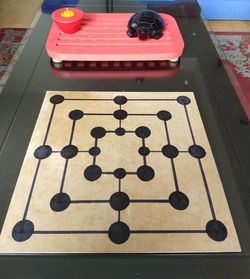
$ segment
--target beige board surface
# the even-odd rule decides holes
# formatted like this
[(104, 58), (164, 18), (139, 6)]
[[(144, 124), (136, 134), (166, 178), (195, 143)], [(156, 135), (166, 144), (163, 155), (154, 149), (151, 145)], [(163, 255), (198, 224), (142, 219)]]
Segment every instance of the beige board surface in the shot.
[[(146, 253), (219, 252), (241, 252), (240, 245), (218, 172), (194, 96), (193, 92), (82, 92), (48, 91), (46, 95), (24, 160), (0, 237), (0, 252), (5, 253)], [(120, 126), (127, 132), (122, 136), (123, 130), (113, 132)], [(121, 167), (127, 172), (124, 178), (124, 171), (113, 171)], [(141, 146), (148, 147), (140, 150), (140, 155), (138, 151)], [(115, 102), (125, 103), (120, 105)]]

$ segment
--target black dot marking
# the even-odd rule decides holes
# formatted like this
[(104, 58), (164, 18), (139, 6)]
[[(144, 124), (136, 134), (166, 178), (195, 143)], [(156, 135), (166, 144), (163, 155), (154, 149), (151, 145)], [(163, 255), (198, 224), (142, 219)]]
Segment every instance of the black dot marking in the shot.
[(140, 147), (138, 151), (138, 152), (141, 156), (145, 156), (149, 155), (150, 151), (149, 148), (145, 147)]
[(126, 175), (126, 170), (122, 168), (118, 168), (114, 171), (114, 175), (117, 179), (121, 179), (125, 177)]
[(206, 231), (209, 237), (214, 240), (217, 241), (224, 241), (228, 235), (226, 226), (221, 222), (217, 220), (211, 220), (207, 223), (206, 227)]
[(69, 113), (69, 118), (72, 120), (77, 120), (81, 119), (84, 115), (83, 111), (79, 110), (74, 110)]
[(29, 220), (22, 220), (15, 224), (12, 231), (12, 236), (14, 240), (18, 242), (22, 242), (28, 240), (32, 235), (34, 231), (34, 224)]
[(63, 211), (69, 207), (71, 201), (69, 195), (65, 193), (61, 192), (63, 193), (58, 193), (53, 196), (50, 202), (50, 206), (52, 210), (56, 212), (60, 212)]
[(93, 147), (89, 149), (89, 153), (90, 155), (95, 156), (99, 155), (101, 151), (100, 148), (96, 147)]
[(162, 110), (157, 113), (157, 117), (161, 120), (166, 121), (170, 120), (172, 117), (171, 113), (167, 111), (163, 110)]
[(91, 136), (97, 139), (99, 139), (105, 136), (106, 134), (106, 130), (102, 127), (96, 127), (92, 129), (91, 132)]
[(150, 136), (151, 134), (151, 133), (150, 129), (144, 126), (141, 126), (137, 128), (135, 132), (136, 136), (140, 138), (146, 138)]
[(121, 244), (125, 242), (129, 239), (130, 234), (130, 230), (127, 224), (126, 224), (122, 222), (118, 222), (114, 223), (110, 226), (108, 234), (111, 241), (116, 244)]
[(143, 181), (149, 181), (153, 179), (155, 174), (153, 169), (149, 166), (142, 166), (138, 168), (137, 173), (138, 178), (142, 180)]
[(187, 208), (189, 204), (189, 200), (187, 196), (183, 193), (179, 191), (175, 191), (177, 192), (172, 192), (169, 197), (169, 201), (172, 207), (178, 210), (183, 210)]
[(163, 145), (162, 151), (163, 155), (167, 157), (168, 158), (174, 158), (178, 156), (179, 152), (178, 149), (174, 146), (169, 144), (164, 146)]
[(114, 111), (113, 115), (116, 119), (121, 120), (122, 120), (126, 118), (127, 118), (128, 115), (126, 111), (121, 109)]
[(50, 98), (50, 102), (53, 104), (59, 104), (63, 102), (64, 101), (64, 97), (60, 95), (55, 95)]
[(50, 156), (52, 152), (52, 148), (48, 145), (41, 145), (43, 146), (39, 146), (35, 151), (34, 154), (35, 158), (40, 159), (44, 159)]
[(177, 102), (182, 105), (187, 105), (191, 102), (190, 98), (189, 98), (186, 96), (180, 96), (177, 98)]
[(63, 148), (60, 153), (62, 157), (66, 159), (70, 159), (74, 157), (78, 154), (78, 148), (76, 146), (72, 145), (68, 145), (64, 147)]
[(201, 158), (205, 157), (206, 153), (204, 149), (201, 146), (197, 145), (194, 145), (190, 146), (188, 150), (191, 156), (195, 157), (196, 158)]
[(113, 209), (117, 211), (123, 210), (127, 208), (130, 202), (130, 200), (127, 194), (123, 192), (115, 192), (110, 198), (110, 204)]
[(84, 172), (84, 176), (87, 180), (92, 181), (94, 181), (100, 178), (102, 174), (102, 170), (99, 166), (95, 165), (91, 165), (87, 167)]
[(127, 98), (124, 96), (117, 96), (114, 98), (114, 102), (119, 105), (122, 105), (126, 103), (127, 102)]
[(125, 135), (126, 132), (125, 129), (120, 127), (121, 128), (117, 128), (115, 131), (115, 133), (117, 136), (121, 136)]

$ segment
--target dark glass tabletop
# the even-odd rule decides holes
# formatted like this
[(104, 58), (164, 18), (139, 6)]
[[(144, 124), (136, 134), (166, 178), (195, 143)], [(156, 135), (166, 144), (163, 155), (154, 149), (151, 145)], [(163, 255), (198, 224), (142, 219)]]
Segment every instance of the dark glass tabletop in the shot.
[(249, 123), (231, 84), (200, 16), (201, 9), (195, 0), (159, 1), (146, 0), (130, 1), (94, 0), (96, 1), (78, 1), (77, 6), (87, 12), (105, 13), (132, 12), (142, 9), (149, 9), (173, 15), (177, 22), (185, 43), (184, 53), (178, 63), (154, 63), (154, 70), (149, 70), (147, 63), (142, 66), (132, 63), (128, 72), (122, 62), (116, 70), (113, 64), (109, 63), (106, 70), (102, 71), (102, 65), (96, 63), (94, 71), (88, 63), (82, 71), (76, 62), (71, 63), (53, 64), (46, 52), (45, 44), (51, 24), (51, 10), (59, 7), (43, 7), (43, 12), (26, 45), (23, 52), (0, 97), (0, 223), (2, 227), (8, 207), (29, 141), (46, 92), (48, 90), (79, 91), (179, 91), (193, 91), (195, 95), (223, 184), (242, 248), (242, 253), (218, 254), (106, 255), (49, 255), (1, 256), (0, 266), (2, 278), (77, 278), (81, 276), (88, 278), (111, 278), (116, 276), (122, 278), (249, 278), (250, 267), (250, 244), (249, 240), (250, 230), (249, 224), (250, 218), (249, 198), (250, 194), (250, 173), (249, 144), (250, 140)]

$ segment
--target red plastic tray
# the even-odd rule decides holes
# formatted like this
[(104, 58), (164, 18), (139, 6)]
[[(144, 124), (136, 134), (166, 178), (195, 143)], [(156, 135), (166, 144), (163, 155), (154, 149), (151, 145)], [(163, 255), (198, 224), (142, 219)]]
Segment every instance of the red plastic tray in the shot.
[(127, 36), (127, 24), (130, 18), (134, 14), (130, 13), (87, 13), (84, 17), (80, 30), (73, 34), (64, 34), (55, 23), (53, 23), (46, 43), (46, 47), (48, 54), (52, 59), (62, 61), (132, 61), (165, 60), (177, 60), (182, 55), (184, 47), (184, 43), (177, 24), (174, 18), (166, 14), (160, 14), (165, 22), (165, 26), (162, 38), (158, 40), (151, 39), (141, 40), (137, 38), (131, 38)]

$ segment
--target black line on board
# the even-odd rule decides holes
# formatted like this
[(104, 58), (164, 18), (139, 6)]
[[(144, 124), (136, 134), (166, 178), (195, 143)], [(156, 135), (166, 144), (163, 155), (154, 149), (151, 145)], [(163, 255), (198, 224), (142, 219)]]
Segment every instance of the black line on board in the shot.
[(173, 158), (169, 159), (171, 160), (171, 166), (172, 168), (174, 181), (175, 185), (176, 191), (179, 191), (178, 179), (177, 178), (176, 170), (174, 162), (174, 159)]
[(167, 125), (167, 121), (164, 121), (164, 125), (167, 139), (167, 143), (170, 144), (170, 138), (168, 129)]
[(78, 98), (80, 99), (76, 98), (71, 98), (73, 99), (69, 98), (64, 98), (64, 102), (65, 100), (68, 101), (112, 101), (114, 100), (110, 98), (106, 99), (86, 99)]
[(121, 218), (120, 209), (118, 212), (118, 222), (120, 222)]
[(63, 191), (63, 189), (65, 181), (66, 173), (68, 165), (68, 160), (67, 158), (65, 162), (64, 169), (62, 179), (60, 189), (60, 193), (64, 192)]
[(90, 203), (108, 203), (111, 201), (107, 200), (71, 200), (71, 203), (76, 204), (80, 204), (85, 203), (89, 204)]
[(113, 116), (113, 114), (111, 113), (84, 113), (85, 116)]
[(35, 172), (32, 183), (28, 198), (25, 208), (24, 214), (23, 216), (23, 220), (26, 219), (27, 215), (31, 200), (32, 195), (36, 181), (37, 177), (41, 162), (41, 160), (38, 160), (38, 161)]
[(206, 233), (206, 230), (131, 230), (130, 233), (139, 234), (163, 234), (180, 233), (184, 234), (193, 233)]
[(71, 145), (73, 140), (73, 138), (75, 127), (76, 122), (77, 121), (73, 120), (71, 132), (69, 143), (69, 145)]
[[(144, 154), (143, 157), (143, 163), (145, 167), (147, 164), (146, 156)], [(145, 147), (146, 147), (145, 142), (145, 138), (142, 138), (142, 146)]]
[[(96, 148), (98, 145), (98, 138), (95, 138), (94, 147)], [(93, 165), (96, 165), (96, 159), (97, 155), (94, 155), (93, 158)]]
[[(78, 153), (89, 153), (89, 151), (87, 150), (78, 150)], [(55, 150), (53, 151), (51, 152), (53, 153), (61, 153), (61, 151)]]
[(49, 120), (46, 131), (45, 136), (43, 143), (43, 145), (45, 145), (47, 140), (50, 129), (52, 122), (53, 117), (54, 115), (56, 104), (53, 104), (53, 106)]
[(196, 144), (196, 143), (193, 131), (190, 120), (186, 105), (184, 105), (184, 107), (185, 113), (189, 128), (193, 143)]
[(111, 172), (102, 172), (102, 174), (109, 175), (113, 175), (115, 173)]
[[(176, 190), (177, 191), (179, 191), (179, 187), (178, 182), (176, 170), (174, 160), (173, 158), (170, 158), (171, 162), (171, 166), (173, 174), (174, 182)], [(170, 137), (167, 124), (167, 121), (164, 121), (164, 125), (166, 133), (167, 141), (168, 144), (170, 144)]]
[[(207, 233), (206, 230), (131, 230), (130, 233), (133, 234), (175, 234), (182, 233), (180, 234), (199, 233)], [(43, 230), (36, 230), (38, 231), (34, 231), (33, 234), (108, 234), (109, 232), (110, 231), (100, 230), (81, 230), (73, 231), (67, 230), (63, 231)]]
[(84, 230), (72, 231), (68, 230), (62, 231), (44, 230), (36, 230), (38, 231), (34, 231), (33, 234), (107, 234), (108, 232), (109, 231), (99, 230), (100, 231), (96, 230)]
[(165, 199), (167, 200), (159, 200), (161, 199), (157, 200), (153, 199), (151, 200), (147, 199), (149, 200), (145, 199), (139, 199), (137, 200), (130, 200), (130, 203), (169, 203), (169, 200)]
[(212, 217), (215, 221), (216, 220), (216, 216), (211, 197), (208, 185), (204, 171), (202, 164), (201, 159), (198, 159), (198, 161), (199, 165), (203, 180), (205, 188), (207, 195), (208, 200), (211, 211)]
[[(132, 199), (131, 198), (130, 203), (169, 203), (169, 200), (165, 199)], [(85, 204), (96, 203), (110, 203), (110, 200), (71, 200), (71, 203), (76, 204), (82, 204), (87, 203)]]
[[(91, 98), (93, 99), (76, 98), (64, 98), (64, 101), (114, 101), (114, 99), (113, 98), (101, 99), (95, 99)], [(176, 101), (176, 99), (129, 99), (129, 98), (126, 100), (131, 101)]]
[(175, 101), (178, 99), (129, 99), (129, 98), (126, 100), (131, 101)]
[(119, 179), (118, 186), (118, 191), (121, 192), (121, 179)]
[(157, 116), (157, 114), (152, 114), (146, 113), (142, 114), (144, 113), (131, 113), (133, 114), (129, 113), (128, 112), (128, 116)]
[[(206, 177), (201, 160), (202, 159), (198, 158), (198, 161), (201, 173), (205, 188), (206, 191), (209, 204), (212, 216), (213, 219), (216, 220), (216, 216), (213, 204), (210, 193)], [(194, 145), (196, 143), (193, 131), (190, 120), (188, 112), (186, 105), (184, 105), (185, 112), (189, 127), (189, 128)]]

